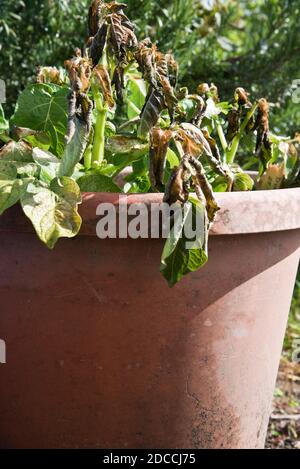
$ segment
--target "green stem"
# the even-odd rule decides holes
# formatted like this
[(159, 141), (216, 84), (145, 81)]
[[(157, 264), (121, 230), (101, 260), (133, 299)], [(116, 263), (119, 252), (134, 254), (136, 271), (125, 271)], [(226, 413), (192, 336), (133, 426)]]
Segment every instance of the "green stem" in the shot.
[(5, 133), (1, 134), (0, 135), (0, 140), (5, 143), (7, 143), (11, 141), (12, 139)]
[(92, 162), (92, 145), (88, 145), (88, 146), (85, 151), (84, 156), (84, 166), (86, 170), (89, 170), (91, 168)]
[(236, 136), (234, 138), (231, 145), (229, 150), (226, 153), (226, 162), (231, 165), (234, 161), (236, 156), (237, 151), (239, 147), (240, 140), (250, 120), (254, 114), (257, 108), (257, 103), (252, 106), (252, 107), (248, 112), (245, 118), (240, 127), (240, 129)]
[(217, 131), (220, 141), (222, 147), (224, 152), (226, 152), (228, 145), (224, 134), (223, 129), (220, 123), (217, 123), (216, 126)]
[(105, 143), (105, 128), (107, 117), (107, 107), (103, 105), (103, 101), (102, 96), (99, 90), (96, 85), (92, 85), (92, 89), (94, 97), (95, 102), (96, 114), (96, 120), (94, 134), (94, 138), (92, 154), (92, 163), (100, 164), (104, 161)]

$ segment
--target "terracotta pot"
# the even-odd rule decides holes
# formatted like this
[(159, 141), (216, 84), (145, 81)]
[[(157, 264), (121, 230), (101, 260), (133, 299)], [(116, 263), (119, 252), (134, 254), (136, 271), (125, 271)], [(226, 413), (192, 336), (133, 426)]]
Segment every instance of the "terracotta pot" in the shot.
[[(100, 201), (117, 201), (117, 194), (85, 194), (81, 211), (84, 221), (81, 235), (73, 240), (61, 240), (52, 252), (39, 242), (19, 209), (11, 209), (1, 217), (0, 236), (0, 310), (0, 337), (7, 342), (7, 364), (1, 365), (0, 412), (0, 446), (4, 448), (81, 447), (104, 448), (252, 448), (264, 446), (270, 407), (299, 257), (300, 235), (300, 188), (278, 191), (224, 194), (217, 195), (222, 208), (210, 238), (210, 258), (206, 267), (187, 277), (171, 290), (158, 272), (163, 240), (139, 240), (121, 239), (100, 241), (95, 235), (96, 207)], [(128, 202), (161, 202), (161, 195), (148, 194), (128, 197)]]

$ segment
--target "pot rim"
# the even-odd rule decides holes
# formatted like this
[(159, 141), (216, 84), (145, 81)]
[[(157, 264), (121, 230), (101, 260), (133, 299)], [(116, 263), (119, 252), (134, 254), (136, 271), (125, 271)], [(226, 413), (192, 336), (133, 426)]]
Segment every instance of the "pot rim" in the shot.
[[(218, 203), (221, 208), (210, 231), (210, 235), (225, 235), (258, 233), (289, 230), (294, 229), (300, 229), (300, 188), (290, 188), (273, 190), (221, 193), (214, 193)], [(129, 206), (138, 203), (144, 203), (149, 209), (152, 204), (161, 204), (163, 200), (163, 193), (128, 194), (116, 193), (91, 192), (82, 194), (82, 203), (78, 208), (83, 221), (79, 235), (96, 236), (96, 225), (101, 217), (95, 213), (99, 203), (111, 203), (118, 208), (120, 202)], [(23, 232), (32, 232), (33, 229), (30, 222), (22, 212), (20, 206), (14, 206), (6, 211), (0, 218), (0, 231)]]

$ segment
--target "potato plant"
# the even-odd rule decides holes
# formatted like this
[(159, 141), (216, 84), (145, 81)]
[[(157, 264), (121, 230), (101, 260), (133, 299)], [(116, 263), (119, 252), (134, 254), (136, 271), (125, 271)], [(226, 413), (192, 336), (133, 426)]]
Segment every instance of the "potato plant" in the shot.
[[(286, 138), (274, 135), (269, 128), (269, 105), (265, 98), (252, 102), (248, 93), (241, 87), (237, 88), (231, 101), (223, 103), (214, 84), (201, 83), (193, 92), (177, 85), (178, 65), (171, 53), (162, 53), (148, 38), (141, 41), (136, 37), (134, 26), (125, 13), (126, 4), (96, 0), (90, 6), (88, 17), (88, 39), (82, 48), (77, 48), (73, 57), (66, 60), (64, 70), (54, 67), (40, 67), (36, 83), (29, 86), (20, 94), (14, 113), (8, 121), (0, 110), (0, 214), (15, 204), (20, 203), (26, 216), (30, 219), (39, 237), (49, 248), (53, 248), (59, 237), (73, 237), (78, 234), (81, 224), (78, 206), (81, 202), (81, 192), (114, 192), (133, 193), (164, 192), (164, 202), (202, 217), (202, 229), (192, 248), (187, 248), (184, 232), (184, 216), (180, 225), (173, 220), (169, 236), (162, 254), (160, 270), (171, 287), (186, 274), (199, 268), (207, 262), (207, 236), (219, 208), (214, 194), (219, 191), (241, 191), (289, 187), (300, 184), (300, 137)], [(237, 164), (237, 157), (242, 141), (248, 156)], [(255, 182), (244, 170), (254, 166), (258, 172)], [(117, 186), (116, 177), (124, 173), (124, 184)]]

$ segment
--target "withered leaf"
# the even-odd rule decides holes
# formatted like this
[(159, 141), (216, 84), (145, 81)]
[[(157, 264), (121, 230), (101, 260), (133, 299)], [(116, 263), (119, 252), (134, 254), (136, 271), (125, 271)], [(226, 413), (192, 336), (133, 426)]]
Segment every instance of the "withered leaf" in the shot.
[(114, 102), (111, 83), (110, 77), (107, 68), (103, 65), (99, 64), (95, 67), (94, 71), (94, 75), (99, 85), (103, 95), (104, 101), (108, 106), (108, 107), (112, 109), (113, 108), (115, 103)]
[(169, 143), (173, 135), (172, 130), (168, 129), (165, 130), (155, 127), (151, 129), (150, 136), (150, 178), (152, 186), (155, 190), (161, 191), (163, 186), (163, 177), (166, 161), (166, 157)]

